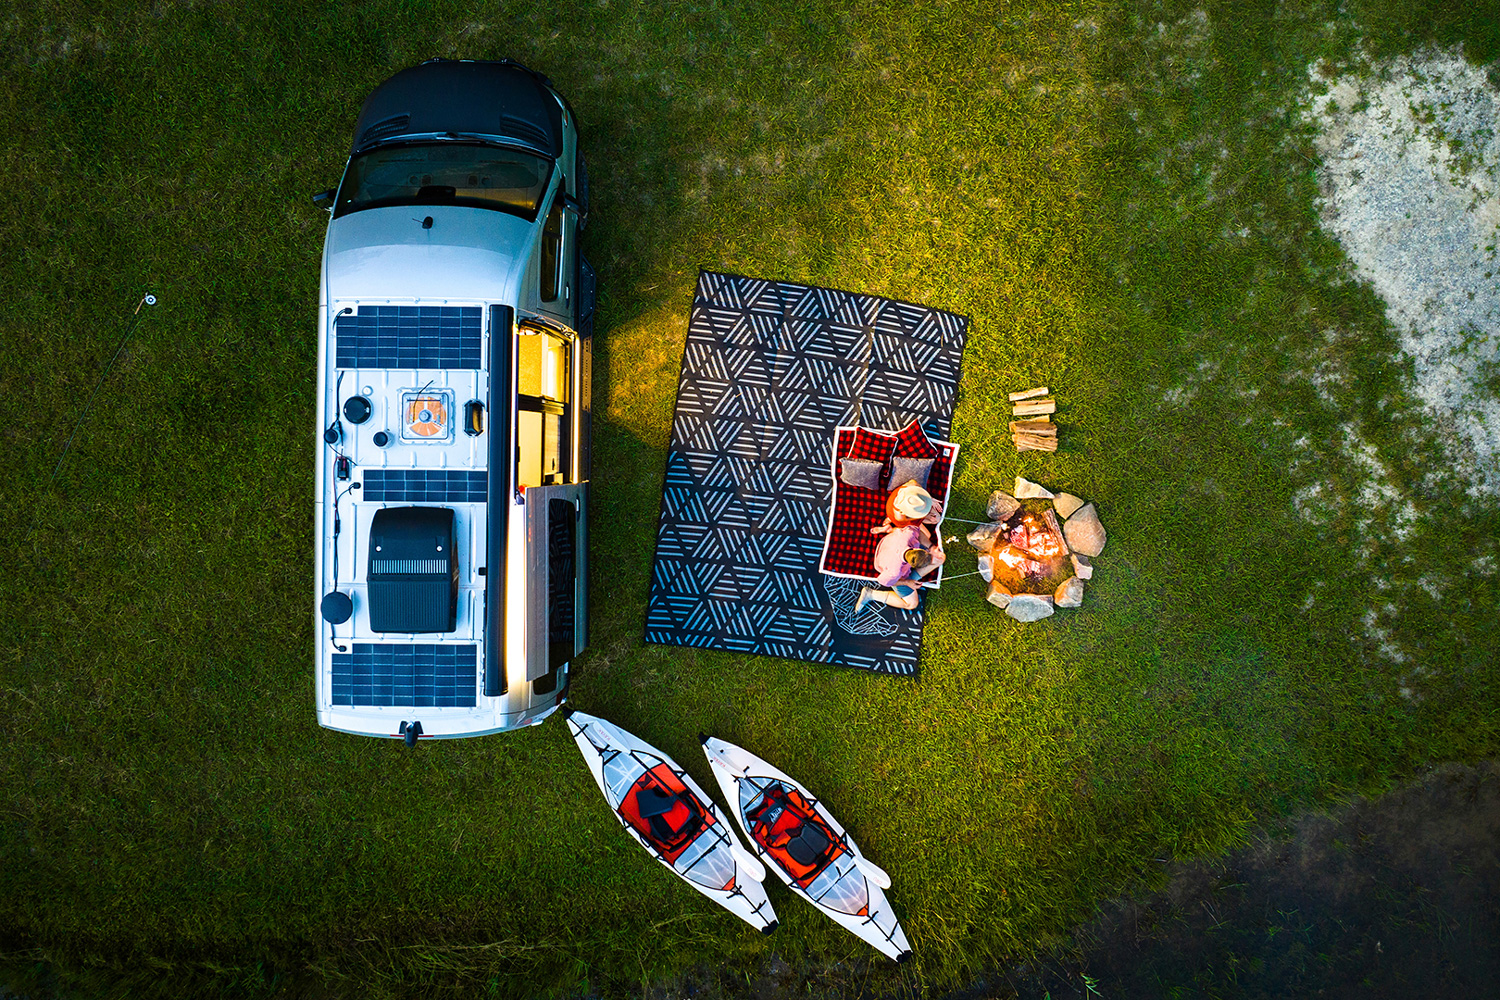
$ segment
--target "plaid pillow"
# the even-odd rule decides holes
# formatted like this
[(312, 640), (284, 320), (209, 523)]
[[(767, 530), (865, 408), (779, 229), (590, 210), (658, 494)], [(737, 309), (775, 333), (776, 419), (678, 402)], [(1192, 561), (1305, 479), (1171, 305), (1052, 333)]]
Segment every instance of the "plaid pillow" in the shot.
[(890, 435), (876, 432), (860, 427), (855, 430), (852, 446), (846, 457), (870, 460), (883, 464), (888, 461), (897, 442), (896, 438)]
[(917, 420), (913, 419), (896, 437), (895, 455), (908, 458), (935, 459), (939, 452), (930, 442)]

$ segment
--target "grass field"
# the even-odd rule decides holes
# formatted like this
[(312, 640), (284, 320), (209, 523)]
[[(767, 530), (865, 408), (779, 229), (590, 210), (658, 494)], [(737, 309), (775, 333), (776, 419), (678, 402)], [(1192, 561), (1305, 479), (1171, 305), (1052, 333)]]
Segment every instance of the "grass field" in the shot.
[[(939, 988), (987, 964), (1021, 958), (1089, 916), (1098, 899), (1152, 883), (1158, 858), (1225, 851), (1258, 819), (1396, 781), (1426, 762), (1500, 753), (1498, 503), (1448, 470), (1451, 444), (1421, 411), (1385, 307), (1318, 224), (1316, 156), (1303, 118), (1311, 65), (1458, 43), (1477, 66), (1500, 57), (1500, 24), (1460, 3), (1015, 2), (994, 4), (582, 3), (117, 4), (44, 1), (0, 17), (0, 176), (12, 197), (0, 217), (1, 457), (0, 691), (8, 713), (0, 782), (0, 983), (54, 972), (98, 995), (526, 995), (579, 989), (614, 994), (696, 964), (749, 969), (773, 950), (795, 962), (865, 963), (871, 950), (775, 887), (781, 930), (764, 939), (678, 882), (623, 837), (562, 726), (420, 748), (321, 731), (314, 720), (310, 624), (317, 270), (325, 217), (307, 197), (337, 180), (361, 99), (390, 73), (431, 56), (519, 59), (550, 74), (580, 115), (595, 193), (586, 249), (599, 271), (591, 652), (578, 661), (573, 704), (626, 724), (709, 781), (695, 734), (708, 731), (748, 746), (816, 789), (895, 883), (891, 895), (915, 949), (906, 985)], [(1096, 501), (1111, 537), (1081, 613), (1019, 627), (957, 581), (931, 601), (919, 682), (642, 643), (642, 625), (672, 407), (692, 285), (699, 267), (869, 291), (961, 312), (972, 319), (952, 437), (964, 447), (950, 511), (978, 518), (988, 493), (1020, 474)], [(1012, 452), (1004, 392), (1036, 383), (1056, 389), (1065, 445), (1055, 457)], [(55, 480), (50, 478), (75, 419), (148, 290), (154, 294)]]

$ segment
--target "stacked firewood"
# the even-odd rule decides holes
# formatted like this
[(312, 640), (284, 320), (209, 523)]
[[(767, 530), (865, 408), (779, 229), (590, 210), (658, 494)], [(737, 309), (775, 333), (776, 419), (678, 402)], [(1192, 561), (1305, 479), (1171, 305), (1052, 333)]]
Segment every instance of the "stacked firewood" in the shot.
[(1010, 393), (1008, 399), (1013, 404), (1013, 415), (1016, 419), (1009, 425), (1013, 441), (1018, 452), (1033, 451), (1055, 452), (1057, 448), (1057, 425), (1052, 422), (1050, 415), (1056, 412), (1056, 400), (1048, 398), (1050, 391), (1047, 387), (1038, 387), (1022, 391)]

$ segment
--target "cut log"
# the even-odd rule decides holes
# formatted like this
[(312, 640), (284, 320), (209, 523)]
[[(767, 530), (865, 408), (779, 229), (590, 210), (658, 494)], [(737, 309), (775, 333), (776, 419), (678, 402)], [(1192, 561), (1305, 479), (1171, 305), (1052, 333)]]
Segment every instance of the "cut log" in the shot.
[(1018, 392), (1010, 393), (1008, 397), (1009, 401), (1014, 402), (1040, 397), (1048, 395), (1050, 390), (1046, 387), (1038, 387)]
[(1019, 403), (1013, 407), (1013, 415), (1019, 417), (1055, 413), (1057, 403), (1053, 400), (1043, 400)]
[(1012, 434), (1018, 433), (1029, 434), (1039, 436), (1056, 436), (1058, 425), (1042, 421), (1028, 421), (1024, 422), (1012, 422), (1008, 425)]
[(1036, 450), (1050, 452), (1055, 452), (1058, 446), (1056, 440), (1051, 438), (1042, 438), (1026, 436), (1014, 436), (1013, 441), (1018, 451)]
[(1053, 510), (1046, 510), (1044, 513), (1044, 518), (1050, 530), (1057, 538), (1065, 555), (1070, 552), (1066, 543), (1063, 531), (1056, 514)]
[(1012, 435), (1013, 440), (1039, 444), (1048, 445), (1055, 447), (1058, 442), (1056, 436), (1037, 435), (1018, 432)]

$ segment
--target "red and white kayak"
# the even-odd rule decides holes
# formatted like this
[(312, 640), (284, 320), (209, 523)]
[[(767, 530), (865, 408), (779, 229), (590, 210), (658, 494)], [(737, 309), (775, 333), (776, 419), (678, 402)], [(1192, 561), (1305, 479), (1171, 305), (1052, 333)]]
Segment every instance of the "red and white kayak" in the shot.
[(604, 797), (622, 825), (645, 849), (690, 885), (764, 933), (773, 931), (778, 923), (762, 883), (766, 873), (763, 865), (742, 847), (722, 811), (674, 760), (625, 730), (596, 716), (564, 709), (568, 725)]
[(907, 939), (882, 891), (890, 886), (889, 875), (861, 854), (849, 835), (806, 788), (765, 761), (734, 744), (706, 736), (701, 738), (714, 774), (750, 844), (791, 889), (840, 924), (899, 963), (911, 956)]

